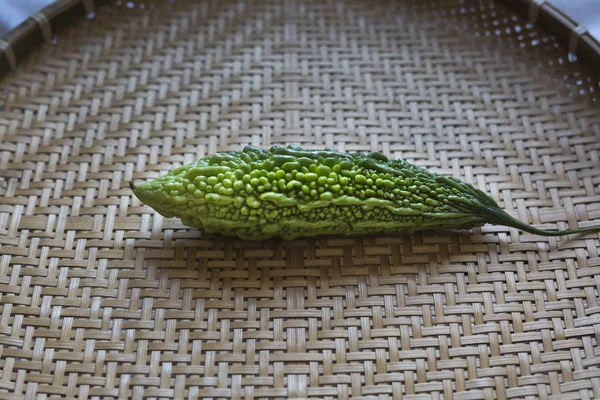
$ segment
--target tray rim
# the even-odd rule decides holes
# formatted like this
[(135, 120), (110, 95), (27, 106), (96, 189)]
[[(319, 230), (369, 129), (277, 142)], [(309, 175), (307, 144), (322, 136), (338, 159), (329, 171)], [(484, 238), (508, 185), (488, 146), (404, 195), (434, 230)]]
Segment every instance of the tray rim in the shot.
[[(27, 19), (0, 38), (0, 79), (15, 71), (23, 59), (36, 47), (45, 41), (51, 41), (52, 35), (60, 30), (76, 19), (93, 13), (97, 6), (108, 2), (108, 0), (58, 0), (28, 17)], [(545, 0), (494, 0), (510, 9), (533, 25), (541, 29), (550, 35), (574, 57), (570, 61), (579, 63), (587, 68), (596, 79), (600, 80), (600, 41), (591, 35), (587, 29), (573, 20), (561, 10)]]

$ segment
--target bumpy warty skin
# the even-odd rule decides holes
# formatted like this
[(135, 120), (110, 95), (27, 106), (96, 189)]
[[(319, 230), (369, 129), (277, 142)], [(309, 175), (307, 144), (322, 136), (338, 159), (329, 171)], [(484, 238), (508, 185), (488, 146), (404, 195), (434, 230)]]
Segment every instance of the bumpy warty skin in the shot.
[(285, 239), (326, 234), (351, 235), (439, 228), (466, 229), (482, 225), (494, 217), (487, 211), (500, 208), (489, 196), (472, 186), (457, 179), (436, 174), (400, 159), (391, 160), (379, 153), (363, 154), (359, 153), (347, 154), (328, 150), (310, 151), (291, 145), (287, 147), (272, 147), (269, 151), (247, 145), (242, 151), (215, 154), (178, 168), (159, 178), (132, 188), (137, 198), (165, 217), (178, 217), (187, 226), (201, 228), (210, 233), (218, 233), (254, 240), (278, 236)]

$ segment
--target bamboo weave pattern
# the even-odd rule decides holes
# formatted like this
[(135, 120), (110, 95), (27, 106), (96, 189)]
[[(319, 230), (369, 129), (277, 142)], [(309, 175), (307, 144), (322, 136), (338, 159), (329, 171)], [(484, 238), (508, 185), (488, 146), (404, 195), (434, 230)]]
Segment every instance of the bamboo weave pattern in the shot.
[(546, 230), (590, 225), (600, 220), (600, 118), (597, 83), (548, 38), (492, 1), (212, 1), (116, 2), (97, 8), (94, 18), (78, 21), (57, 35), (56, 41), (36, 51), (0, 84), (0, 390), (2, 398), (213, 398), (526, 399), (600, 399), (599, 234), (548, 239), (490, 225), (470, 232), (427, 232), (354, 238), (330, 237), (286, 241), (245, 242), (208, 235), (157, 215), (133, 197), (126, 182), (148, 180), (209, 153), (238, 149), (247, 144), (264, 147), (294, 143), (313, 149), (328, 147), (341, 151), (379, 151), (468, 181), (487, 191), (512, 215)]

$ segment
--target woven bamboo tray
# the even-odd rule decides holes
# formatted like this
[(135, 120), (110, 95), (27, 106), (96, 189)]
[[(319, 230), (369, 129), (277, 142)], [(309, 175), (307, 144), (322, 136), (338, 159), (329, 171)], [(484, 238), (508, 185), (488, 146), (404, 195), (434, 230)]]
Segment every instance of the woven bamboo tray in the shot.
[(134, 198), (126, 182), (148, 180), (209, 153), (238, 149), (247, 144), (265, 147), (294, 143), (313, 149), (329, 147), (342, 151), (379, 151), (468, 181), (489, 192), (510, 214), (539, 227), (549, 229), (594, 225), (600, 220), (600, 111), (598, 105), (598, 43), (546, 3), (518, 1), (309, 1), (60, 1), (18, 27), (0, 42), (0, 337), (0, 397), (8, 399), (220, 398), (505, 399), (600, 399), (600, 277), (599, 234), (546, 239), (504, 227), (487, 226), (466, 232), (434, 231), (406, 234), (246, 242), (210, 235), (158, 215)]

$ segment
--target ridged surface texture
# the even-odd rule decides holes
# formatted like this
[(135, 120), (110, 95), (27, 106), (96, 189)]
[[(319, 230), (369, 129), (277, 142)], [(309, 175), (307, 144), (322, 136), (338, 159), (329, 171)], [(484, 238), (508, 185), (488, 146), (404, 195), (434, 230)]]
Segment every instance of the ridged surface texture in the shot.
[(328, 148), (347, 153), (378, 152), (467, 182), (489, 194), (509, 215), (541, 229), (555, 230), (591, 226), (600, 219), (600, 117), (597, 82), (548, 37), (493, 1), (228, 1), (177, 1), (111, 2), (57, 34), (55, 41), (36, 50), (0, 83), (0, 394), (11, 399), (221, 398), (428, 399), (600, 399), (600, 246), (598, 233), (547, 238), (494, 224), (453, 232), (438, 230), (345, 237), (329, 235), (295, 239), (237, 240), (183, 225), (180, 219), (161, 216), (133, 195), (128, 182), (144, 183), (213, 153), (294, 144), (313, 150)]
[(130, 186), (137, 198), (163, 216), (180, 218), (184, 225), (203, 229), (206, 233), (217, 233), (230, 237), (251, 240), (278, 238), (290, 240), (302, 237), (329, 235), (353, 236), (389, 232), (395, 233), (440, 228), (466, 229), (483, 225), (493, 209), (501, 212), (492, 198), (465, 182), (420, 168), (401, 159), (391, 160), (380, 153), (343, 153), (330, 150), (308, 151), (296, 145), (274, 146), (267, 150), (252, 146), (245, 146), (242, 150), (210, 155), (184, 166), (178, 167), (155, 179), (137, 186), (131, 181)]

